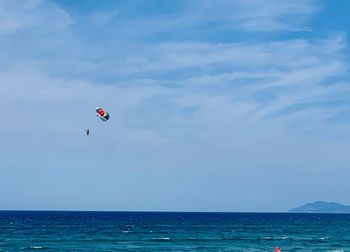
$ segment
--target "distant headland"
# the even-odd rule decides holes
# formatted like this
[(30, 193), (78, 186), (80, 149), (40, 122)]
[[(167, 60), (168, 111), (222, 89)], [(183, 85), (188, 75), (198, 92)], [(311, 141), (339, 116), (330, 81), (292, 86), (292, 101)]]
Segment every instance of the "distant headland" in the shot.
[(345, 213), (350, 214), (350, 206), (347, 206), (339, 203), (333, 202), (317, 201), (312, 203), (308, 203), (299, 207), (295, 208), (289, 210), (290, 213)]

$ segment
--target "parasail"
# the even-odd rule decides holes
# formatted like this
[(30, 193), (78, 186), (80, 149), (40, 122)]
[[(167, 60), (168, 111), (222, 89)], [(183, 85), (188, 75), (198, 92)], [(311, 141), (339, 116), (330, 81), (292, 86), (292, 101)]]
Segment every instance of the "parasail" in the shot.
[(106, 121), (109, 120), (110, 116), (109, 113), (108, 113), (103, 109), (101, 107), (97, 107), (95, 110), (97, 114), (95, 115), (98, 116), (102, 121)]

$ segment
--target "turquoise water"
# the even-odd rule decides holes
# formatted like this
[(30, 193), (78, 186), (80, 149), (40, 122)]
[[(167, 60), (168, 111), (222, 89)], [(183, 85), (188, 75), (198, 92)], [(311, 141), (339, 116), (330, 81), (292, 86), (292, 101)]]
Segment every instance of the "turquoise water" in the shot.
[(54, 212), (0, 211), (0, 251), (158, 251), (273, 251), (275, 246), (280, 246), (283, 251), (350, 251), (350, 215), (305, 214), (233, 213), (167, 213), (145, 212)]

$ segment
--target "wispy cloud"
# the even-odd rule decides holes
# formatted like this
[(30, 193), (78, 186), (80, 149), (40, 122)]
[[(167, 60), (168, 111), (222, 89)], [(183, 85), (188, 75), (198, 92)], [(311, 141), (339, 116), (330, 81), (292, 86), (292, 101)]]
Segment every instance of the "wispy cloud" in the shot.
[[(343, 106), (335, 106), (330, 109), (310, 104), (322, 102), (337, 102), (335, 93), (340, 93), (348, 90), (346, 82), (342, 81), (335, 85), (333, 78), (346, 77), (348, 66), (342, 54), (347, 45), (344, 33), (335, 36), (307, 39), (286, 39), (270, 41), (231, 42), (191, 41), (186, 40), (175, 42), (158, 40), (153, 42), (132, 41), (129, 37), (114, 41), (112, 33), (110, 39), (97, 40), (96, 45), (91, 45), (89, 39), (85, 41), (73, 34), (79, 30), (79, 20), (52, 2), (42, 1), (28, 1), (19, 9), (6, 1), (0, 6), (10, 14), (2, 19), (11, 22), (11, 17), (32, 10), (30, 16), (31, 22), (27, 22), (27, 16), (15, 18), (20, 25), (11, 30), (18, 36), (22, 36), (33, 29), (45, 31), (44, 43), (37, 47), (38, 40), (43, 34), (30, 34), (24, 40), (32, 50), (18, 54), (11, 44), (6, 44), (8, 53), (8, 67), (1, 77), (4, 84), (0, 89), (3, 96), (9, 95), (14, 86), (18, 89), (12, 96), (23, 99), (42, 99), (49, 102), (61, 96), (73, 105), (75, 100), (74, 95), (78, 97), (81, 87), (106, 97), (106, 90), (111, 94), (133, 91), (138, 98), (140, 90), (154, 90), (142, 97), (149, 100), (154, 94), (161, 98), (155, 101), (160, 107), (165, 99), (173, 112), (164, 110), (160, 113), (174, 114), (185, 126), (194, 123), (210, 104), (222, 104), (219, 111), (232, 111), (231, 119), (241, 121), (248, 120), (251, 125), (259, 124), (259, 121), (286, 118), (295, 121), (296, 114), (300, 114), (302, 119), (312, 118), (311, 113), (324, 114), (323, 119), (341, 112)], [(124, 14), (123, 23), (128, 22), (130, 26), (124, 28), (133, 32), (159, 32), (157, 25), (149, 28), (134, 26), (137, 21), (148, 26), (146, 22), (155, 22), (176, 34), (171, 23), (192, 29), (194, 24), (206, 23), (219, 18), (228, 19), (243, 30), (256, 31), (279, 29), (288, 31), (292, 23), (296, 30), (305, 24), (286, 22), (310, 15), (320, 8), (315, 1), (300, 1), (296, 3), (269, 1), (263, 5), (255, 1), (222, 1), (214, 5), (209, 2), (187, 4), (183, 3), (183, 13), (176, 14), (181, 21), (172, 19), (172, 15), (143, 16), (143, 20), (128, 20)], [(119, 10), (106, 15), (95, 11), (90, 15), (106, 18), (102, 23), (115, 32), (120, 25), (118, 21)], [(172, 126), (173, 120), (167, 120), (167, 123), (147, 125), (148, 130), (154, 127), (171, 132), (178, 130)], [(224, 114), (217, 113), (215, 122), (219, 123), (222, 115), (222, 124), (232, 128)], [(266, 20), (275, 24), (270, 27), (264, 25), (263, 29), (252, 24)], [(23, 78), (16, 82), (16, 73), (26, 77), (28, 81), (22, 83)], [(305, 103), (309, 104), (296, 110), (288, 109)], [(37, 76), (45, 76), (46, 81), (36, 81)], [(142, 114), (143, 103), (140, 99), (138, 108)], [(128, 109), (115, 101), (115, 107), (123, 106), (127, 114)], [(41, 90), (42, 96), (37, 96), (36, 90)], [(192, 19), (191, 10), (195, 10), (193, 16), (197, 21)], [(190, 110), (192, 117), (185, 115)], [(161, 116), (155, 112), (154, 117)], [(282, 18), (288, 13), (288, 18)]]
[[(58, 7), (53, 3), (47, 1), (39, 0), (26, 0), (21, 2), (11, 1), (6, 0), (2, 2), (0, 8), (0, 31), (9, 33), (19, 31), (25, 31), (23, 30), (35, 27), (38, 30), (44, 29), (49, 26), (51, 32), (62, 27), (66, 27), (67, 24), (73, 23), (73, 21), (70, 17), (65, 11)], [(50, 25), (47, 21), (51, 21)]]

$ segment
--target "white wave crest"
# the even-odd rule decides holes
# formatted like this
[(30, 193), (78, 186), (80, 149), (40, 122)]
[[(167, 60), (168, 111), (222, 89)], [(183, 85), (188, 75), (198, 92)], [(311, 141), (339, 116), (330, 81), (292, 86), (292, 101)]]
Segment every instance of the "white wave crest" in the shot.
[(153, 240), (170, 240), (170, 237), (159, 237), (157, 238), (153, 238)]

